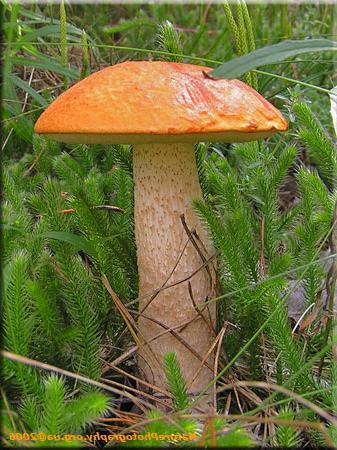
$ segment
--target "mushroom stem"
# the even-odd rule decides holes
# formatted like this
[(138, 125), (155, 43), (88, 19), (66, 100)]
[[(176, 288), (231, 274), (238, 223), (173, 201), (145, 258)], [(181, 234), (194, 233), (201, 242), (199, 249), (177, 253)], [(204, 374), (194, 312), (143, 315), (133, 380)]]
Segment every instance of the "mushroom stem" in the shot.
[[(195, 158), (194, 145), (190, 143), (171, 143), (167, 144), (138, 144), (134, 146), (133, 163), (135, 190), (135, 230), (139, 276), (139, 336), (143, 345), (138, 354), (139, 367), (146, 380), (162, 388), (166, 388), (163, 367), (163, 356), (166, 352), (175, 351), (191, 395), (199, 393), (213, 378), (213, 354), (209, 350), (214, 340), (216, 313), (214, 304), (202, 306), (205, 301), (214, 295), (215, 283), (214, 263), (207, 262), (214, 251), (210, 240), (191, 204), (193, 199), (202, 198)], [(210, 392), (206, 396), (209, 404), (212, 402)]]

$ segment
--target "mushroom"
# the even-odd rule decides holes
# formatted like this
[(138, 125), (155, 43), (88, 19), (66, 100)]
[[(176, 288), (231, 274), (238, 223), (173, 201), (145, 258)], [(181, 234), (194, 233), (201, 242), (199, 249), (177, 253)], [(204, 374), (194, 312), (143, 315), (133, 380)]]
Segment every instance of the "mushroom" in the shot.
[[(214, 251), (210, 240), (191, 204), (192, 200), (202, 198), (193, 145), (201, 141), (241, 142), (258, 140), (287, 129), (287, 123), (279, 111), (253, 89), (239, 80), (215, 80), (207, 75), (211, 68), (181, 63), (138, 61), (120, 63), (97, 72), (74, 85), (53, 102), (40, 117), (35, 126), (35, 131), (58, 141), (68, 143), (133, 144), (133, 163), (135, 208), (134, 213), (139, 279), (139, 315), (138, 322), (140, 347), (138, 353), (139, 368), (144, 379), (164, 389), (163, 355), (169, 351), (175, 351), (188, 386), (188, 392), (192, 396), (203, 390), (213, 378), (214, 353), (210, 350), (215, 339), (216, 323), (216, 308), (214, 303), (206, 303), (215, 293)], [(205, 411), (211, 404), (211, 392), (206, 392), (203, 403)]]

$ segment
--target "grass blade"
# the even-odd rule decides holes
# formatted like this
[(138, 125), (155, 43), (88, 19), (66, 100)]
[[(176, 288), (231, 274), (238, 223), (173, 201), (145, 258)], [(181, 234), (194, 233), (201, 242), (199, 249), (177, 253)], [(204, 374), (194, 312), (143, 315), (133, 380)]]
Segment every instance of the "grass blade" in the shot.
[(289, 40), (273, 45), (261, 48), (253, 52), (227, 62), (222, 65), (211, 72), (209, 75), (221, 78), (237, 78), (249, 71), (272, 63), (279, 62), (287, 58), (293, 57), (303, 53), (329, 51), (337, 51), (337, 42), (324, 39), (309, 39), (307, 40)]
[(81, 250), (85, 251), (89, 255), (94, 256), (97, 254), (95, 249), (88, 240), (81, 236), (76, 235), (72, 233), (51, 231), (43, 233), (38, 237), (53, 239), (61, 241), (66, 242), (73, 245), (77, 250)]

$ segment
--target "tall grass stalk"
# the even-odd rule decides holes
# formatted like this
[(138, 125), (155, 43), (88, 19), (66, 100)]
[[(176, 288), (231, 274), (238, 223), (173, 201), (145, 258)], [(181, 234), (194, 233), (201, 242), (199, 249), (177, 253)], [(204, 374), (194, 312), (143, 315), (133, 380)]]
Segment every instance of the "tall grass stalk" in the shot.
[[(228, 24), (233, 37), (237, 54), (240, 56), (255, 50), (255, 41), (253, 29), (248, 9), (244, 0), (237, 0), (235, 4), (230, 3), (226, 0), (224, 3), (224, 9)], [(258, 90), (258, 81), (256, 73), (252, 72), (248, 72), (245, 76), (245, 81), (254, 88)]]
[[(63, 0), (62, 0), (60, 4), (60, 12), (59, 10), (60, 16), (60, 48), (61, 55), (60, 57), (61, 63), (66, 69), (68, 66), (68, 59), (67, 36), (67, 19), (65, 5)], [(67, 89), (68, 85), (68, 79), (66, 75), (64, 75), (63, 86), (64, 84), (64, 89)]]

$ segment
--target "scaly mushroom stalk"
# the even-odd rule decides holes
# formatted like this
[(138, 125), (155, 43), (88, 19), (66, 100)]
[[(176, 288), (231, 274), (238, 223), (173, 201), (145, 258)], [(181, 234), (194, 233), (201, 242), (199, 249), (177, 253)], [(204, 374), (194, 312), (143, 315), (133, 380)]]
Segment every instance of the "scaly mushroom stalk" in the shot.
[[(138, 144), (134, 146), (133, 161), (135, 208), (135, 229), (139, 275), (140, 279), (139, 292), (140, 299), (139, 306), (140, 310), (139, 327), (140, 337), (147, 348), (139, 350), (139, 366), (147, 380), (164, 389), (162, 362), (163, 355), (169, 351), (175, 350), (186, 379), (190, 385), (188, 390), (192, 393), (197, 393), (212, 380), (213, 356), (206, 358), (209, 367), (201, 363), (213, 343), (216, 323), (215, 304), (203, 306), (203, 302), (212, 297), (215, 281), (214, 276), (213, 263), (204, 264), (214, 253), (211, 242), (192, 207), (192, 200), (202, 198), (195, 158), (194, 145), (190, 143), (170, 143), (168, 144)], [(200, 241), (194, 236), (194, 244), (188, 235), (189, 231), (195, 230)], [(160, 362), (149, 361), (149, 354)], [(162, 333), (171, 329), (174, 333)]]

